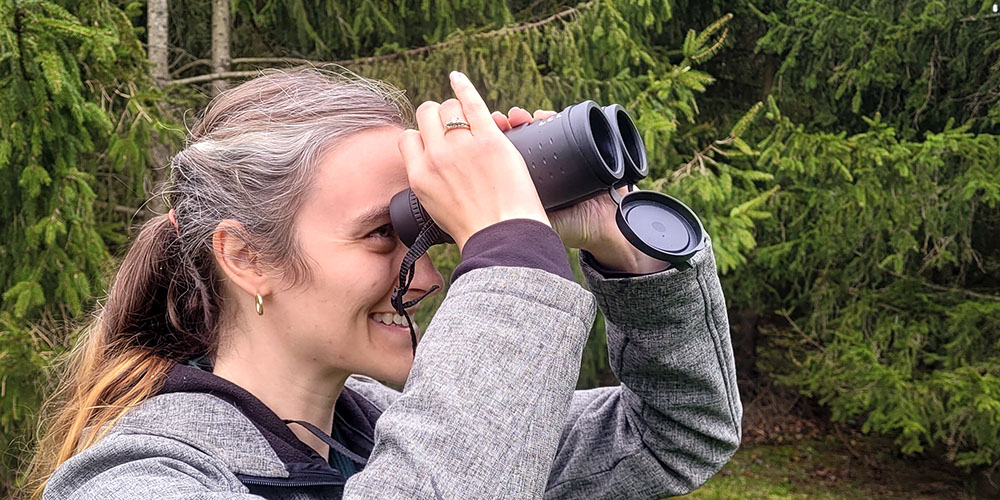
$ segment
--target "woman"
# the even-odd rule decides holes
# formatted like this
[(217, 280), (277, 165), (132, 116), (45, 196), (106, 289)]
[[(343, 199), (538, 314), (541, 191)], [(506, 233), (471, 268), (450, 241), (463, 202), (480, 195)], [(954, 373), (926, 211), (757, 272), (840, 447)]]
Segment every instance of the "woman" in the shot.
[[(171, 212), (146, 222), (124, 259), (105, 304), (72, 359), (32, 472), (43, 498), (303, 498), (654, 498), (687, 492), (702, 483), (725, 462), (738, 445), (740, 412), (724, 305), (711, 251), (702, 251), (683, 274), (639, 253), (618, 233), (610, 205), (595, 199), (551, 216), (544, 212), (520, 156), (500, 130), (532, 120), (525, 110), (491, 114), (472, 84), (459, 72), (450, 76), (457, 99), (420, 105), (415, 114), (420, 131), (404, 130), (405, 105), (397, 92), (374, 82), (307, 72), (270, 74), (239, 86), (215, 99), (172, 164)], [(454, 237), (464, 257), (450, 289), (413, 356), (405, 318), (395, 315), (389, 302), (405, 249), (392, 232), (387, 209), (390, 196), (410, 186), (439, 225)], [(573, 392), (582, 350), (594, 315), (594, 295), (606, 315), (611, 363), (623, 386)], [(443, 280), (426, 256), (420, 260), (406, 300), (433, 291)], [(562, 243), (583, 249), (582, 266), (593, 296), (573, 281)], [(457, 117), (469, 127), (447, 130), (443, 124)], [(375, 379), (406, 385), (400, 394)]]

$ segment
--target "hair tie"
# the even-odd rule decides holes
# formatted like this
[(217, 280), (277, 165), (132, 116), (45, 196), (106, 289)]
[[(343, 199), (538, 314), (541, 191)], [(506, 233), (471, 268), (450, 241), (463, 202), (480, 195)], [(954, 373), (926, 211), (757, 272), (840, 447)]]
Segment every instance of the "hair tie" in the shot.
[(175, 231), (178, 237), (181, 235), (178, 223), (176, 219), (175, 212), (172, 207), (168, 212), (168, 218), (169, 220), (175, 228)]

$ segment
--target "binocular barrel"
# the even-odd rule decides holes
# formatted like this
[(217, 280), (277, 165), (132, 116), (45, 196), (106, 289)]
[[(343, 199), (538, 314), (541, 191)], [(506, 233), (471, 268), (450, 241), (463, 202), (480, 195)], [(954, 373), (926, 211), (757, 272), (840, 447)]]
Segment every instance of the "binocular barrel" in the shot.
[(617, 137), (618, 143), (622, 149), (625, 168), (623, 178), (615, 187), (627, 184), (635, 184), (648, 175), (649, 169), (646, 152), (642, 138), (633, 120), (622, 105), (613, 104), (602, 108)]
[[(649, 174), (644, 144), (634, 122), (622, 106), (615, 104), (603, 108), (589, 100), (565, 108), (555, 115), (544, 120), (534, 121), (509, 130), (505, 134), (522, 156), (543, 206), (548, 211), (571, 206), (606, 191), (610, 187), (635, 183)], [(390, 203), (390, 219), (403, 244), (411, 247), (423, 226), (432, 220), (410, 189), (395, 194)], [(434, 243), (453, 242), (450, 237)]]

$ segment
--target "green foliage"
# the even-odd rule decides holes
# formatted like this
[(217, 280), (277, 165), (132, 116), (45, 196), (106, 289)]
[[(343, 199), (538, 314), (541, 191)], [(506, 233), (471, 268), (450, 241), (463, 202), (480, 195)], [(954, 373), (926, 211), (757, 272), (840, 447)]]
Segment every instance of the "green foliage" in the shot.
[(773, 92), (766, 114), (771, 126), (766, 136), (756, 135), (756, 168), (771, 175), (782, 188), (763, 206), (773, 217), (758, 222), (754, 233), (759, 245), (745, 266), (726, 280), (731, 307), (775, 314), (763, 332), (767, 346), (762, 366), (781, 381), (829, 406), (836, 420), (861, 422), (864, 430), (893, 437), (906, 454), (939, 449), (958, 466), (988, 468), (1000, 462), (1000, 441), (995, 429), (1000, 419), (1000, 308), (1000, 196), (1000, 136), (996, 135), (998, 68), (995, 63), (997, 28), (989, 16), (990, 2), (866, 2), (792, 0), (774, 5), (747, 6), (766, 27), (757, 47), (764, 56), (762, 67), (774, 67), (774, 80), (764, 79), (765, 88)]
[(15, 453), (25, 442), (34, 421), (33, 410), (38, 407), (46, 363), (67, 345), (66, 335), (49, 332), (65, 331), (65, 324), (89, 308), (91, 297), (102, 285), (110, 255), (105, 235), (110, 231), (124, 233), (127, 220), (112, 210), (120, 203), (138, 206), (148, 155), (146, 151), (152, 126), (144, 53), (126, 16), (103, 0), (61, 3), (43, 0), (21, 1), (0, 1), (0, 202), (0, 260), (0, 357), (0, 455), (3, 461), (0, 491), (10, 483), (10, 476), (17, 463)]
[(767, 13), (756, 11), (770, 28), (757, 44), (760, 51), (779, 55), (781, 62), (778, 76), (782, 79), (778, 94), (788, 99), (794, 120), (829, 130), (862, 131), (865, 127), (861, 117), (881, 113), (903, 138), (916, 138), (923, 130), (941, 130), (950, 119), (962, 123), (970, 120), (973, 131), (996, 130), (995, 114), (989, 116), (988, 111), (997, 107), (1000, 87), (1000, 76), (995, 65), (1000, 43), (1000, 28), (990, 15), (993, 2), (978, 0), (922, 0), (909, 2), (788, 0), (786, 6)]
[(866, 120), (870, 130), (858, 134), (810, 133), (780, 115), (771, 115), (777, 122), (771, 134), (760, 143), (759, 167), (772, 173), (784, 187), (768, 205), (775, 218), (761, 224), (759, 236), (762, 244), (744, 275), (759, 277), (741, 292), (776, 307), (792, 329), (772, 332), (772, 341), (782, 348), (768, 361), (768, 368), (783, 381), (831, 406), (835, 420), (863, 419), (863, 429), (895, 437), (904, 452), (915, 453), (941, 443), (958, 466), (989, 465), (1000, 460), (1000, 354), (1000, 248), (982, 232), (995, 231), (1000, 200), (1000, 136), (969, 133), (969, 125), (927, 134), (922, 142), (899, 140), (894, 128), (875, 118)]
[[(261, 2), (246, 0), (236, 0), (233, 4), (236, 13), (253, 24), (270, 46), (280, 46), (301, 57), (343, 57), (366, 56), (380, 49), (396, 46), (418, 46), (442, 41), (458, 32), (485, 26), (502, 25), (513, 21), (513, 14), (506, 3), (488, 0), (397, 0), (390, 3), (372, 0), (329, 0), (318, 2), (299, 0)], [(235, 44), (239, 47), (241, 39), (234, 39)]]
[[(830, 406), (836, 419), (862, 422), (866, 430), (892, 436), (906, 453), (942, 447), (957, 465), (988, 466), (1000, 463), (1000, 387), (997, 356), (1000, 331), (1000, 184), (998, 34), (990, 2), (925, 0), (909, 2), (785, 0), (698, 2), (687, 0), (588, 1), (569, 6), (556, 0), (235, 1), (232, 28), (234, 71), (279, 66), (281, 57), (340, 62), (352, 70), (405, 88), (415, 103), (451, 97), (446, 74), (454, 68), (470, 74), (493, 108), (558, 109), (585, 99), (623, 104), (638, 121), (649, 155), (652, 175), (639, 186), (672, 194), (700, 213), (713, 242), (731, 309), (763, 315), (766, 371)], [(7, 388), (0, 391), (0, 423), (6, 439), (27, 427), (24, 409), (36, 406), (41, 368), (66, 339), (45, 333), (84, 310), (98, 291), (111, 248), (124, 240), (127, 207), (139, 206), (145, 192), (151, 129), (161, 128), (136, 36), (145, 22), (142, 2), (89, 0), (82, 3), (0, 0), (0, 217), (0, 255), (8, 265), (0, 270), (0, 366)], [(171, 69), (174, 79), (205, 73), (209, 56), (211, 1), (171, 0)], [(610, 382), (600, 317), (585, 350), (580, 387)], [(165, 101), (184, 108), (203, 108), (207, 92), (197, 85), (169, 87)], [(454, 249), (439, 248), (431, 255), (447, 277), (460, 259)], [(425, 326), (443, 294), (428, 299), (416, 321)]]

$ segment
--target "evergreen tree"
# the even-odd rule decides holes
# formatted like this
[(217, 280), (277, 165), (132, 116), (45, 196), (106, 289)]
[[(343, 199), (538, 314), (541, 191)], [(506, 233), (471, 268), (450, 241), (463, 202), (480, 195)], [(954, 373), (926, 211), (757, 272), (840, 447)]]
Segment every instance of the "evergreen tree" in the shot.
[(878, 114), (905, 139), (919, 138), (925, 131), (942, 131), (950, 121), (962, 124), (969, 122), (970, 131), (997, 133), (1000, 116), (997, 105), (1000, 94), (1000, 75), (997, 64), (997, 54), (1000, 49), (1000, 27), (992, 10), (994, 0), (923, 0), (910, 2), (789, 0), (785, 5), (767, 13), (748, 7), (768, 25), (768, 31), (758, 42), (759, 50), (780, 56), (780, 88), (775, 87), (775, 94), (785, 98), (787, 113), (794, 121), (830, 131), (860, 132), (869, 128), (863, 118)]
[[(622, 104), (638, 119), (653, 170), (640, 187), (664, 191), (689, 203), (702, 217), (713, 240), (731, 311), (758, 318), (763, 371), (830, 406), (836, 420), (859, 419), (866, 430), (894, 437), (906, 453), (939, 447), (958, 465), (987, 468), (1000, 463), (996, 424), (1000, 419), (1000, 286), (1000, 184), (998, 25), (992, 0), (881, 2), (872, 0), (640, 1), (467, 0), (321, 1), (237, 0), (232, 3), (230, 66), (212, 62), (212, 0), (170, 0), (169, 79), (163, 95), (153, 93), (133, 27), (146, 26), (146, 9), (135, 3), (0, 0), (0, 121), (0, 209), (4, 218), (0, 254), (10, 265), (0, 270), (0, 367), (7, 383), (0, 393), (4, 437), (19, 435), (28, 421), (21, 410), (36, 405), (41, 369), (66, 344), (61, 323), (86, 310), (101, 290), (103, 272), (133, 210), (145, 196), (150, 131), (157, 127), (156, 103), (180, 111), (204, 107), (213, 81), (252, 78), (265, 68), (335, 63), (406, 89), (413, 103), (451, 97), (446, 75), (454, 68), (470, 74), (493, 108), (557, 109), (585, 99)], [(602, 321), (599, 317), (584, 357), (580, 387), (614, 381), (607, 366)], [(438, 247), (431, 254), (446, 276), (459, 260), (455, 248)], [(433, 308), (424, 307), (418, 320), (425, 323)]]
[(157, 116), (148, 88), (144, 53), (124, 12), (102, 0), (63, 3), (44, 0), (3, 0), (0, 4), (0, 222), (0, 375), (0, 497), (11, 487), (19, 453), (27, 444), (46, 378), (44, 368), (69, 343), (67, 324), (92, 307), (91, 297), (100, 294), (113, 247), (123, 241), (133, 210), (145, 196), (143, 179), (148, 165), (146, 147)]
[(785, 188), (769, 204), (774, 217), (759, 227), (760, 247), (738, 277), (748, 278), (737, 293), (741, 300), (752, 300), (757, 308), (777, 310), (784, 327), (766, 331), (772, 346), (764, 360), (767, 371), (831, 408), (834, 420), (862, 419), (862, 429), (894, 437), (904, 453), (915, 453), (940, 445), (955, 465), (988, 467), (1000, 462), (1000, 351), (1000, 245), (995, 232), (982, 232), (1000, 223), (1000, 136), (970, 133), (968, 124), (928, 134), (918, 142), (898, 138), (897, 130), (877, 117), (866, 120), (870, 129), (856, 134), (805, 131), (773, 109), (776, 128), (761, 144), (760, 167), (771, 171)]
[[(907, 454), (936, 448), (957, 465), (996, 472), (1000, 451), (996, 424), (1000, 419), (1000, 315), (1000, 208), (998, 204), (1000, 169), (998, 31), (993, 1), (942, 2), (938, 1), (892, 2), (787, 0), (743, 4), (735, 8), (745, 20), (735, 36), (756, 41), (757, 53), (749, 56), (762, 71), (748, 74), (749, 93), (773, 96), (766, 120), (755, 129), (756, 168), (773, 175), (782, 188), (763, 208), (774, 216), (757, 224), (758, 246), (744, 266), (724, 280), (732, 309), (758, 313), (761, 332), (764, 371), (829, 406), (836, 421), (859, 420), (864, 430), (893, 437)], [(715, 63), (740, 66), (725, 53)]]

